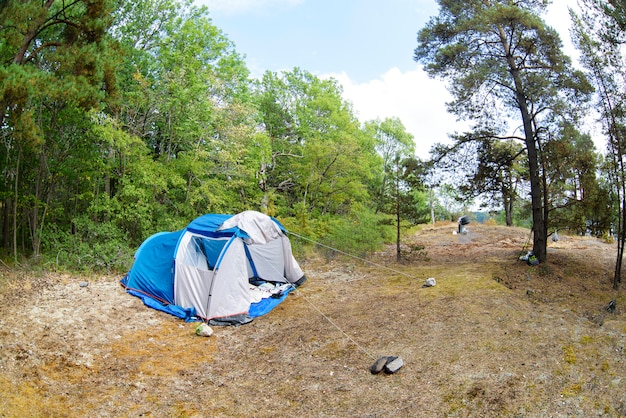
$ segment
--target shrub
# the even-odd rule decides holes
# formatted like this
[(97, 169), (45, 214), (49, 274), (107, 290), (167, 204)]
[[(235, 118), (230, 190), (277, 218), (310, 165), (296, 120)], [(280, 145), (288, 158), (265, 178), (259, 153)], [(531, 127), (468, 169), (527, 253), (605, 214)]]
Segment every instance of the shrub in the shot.
[(54, 225), (48, 225), (42, 244), (42, 253), (46, 260), (47, 264), (53, 264), (58, 268), (86, 272), (126, 272), (132, 264), (134, 249), (129, 247), (129, 242), (125, 233), (110, 222), (95, 222), (84, 216), (74, 219), (74, 231), (62, 230)]

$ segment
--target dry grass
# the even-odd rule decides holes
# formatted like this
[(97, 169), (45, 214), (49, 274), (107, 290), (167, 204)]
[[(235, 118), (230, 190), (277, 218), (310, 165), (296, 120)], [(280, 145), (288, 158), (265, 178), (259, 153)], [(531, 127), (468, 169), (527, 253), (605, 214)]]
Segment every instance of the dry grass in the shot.
[[(452, 235), (455, 225), (446, 224), (423, 229), (405, 242), (406, 260), (396, 264), (393, 248), (370, 259), (378, 266), (353, 260), (324, 261), (311, 259), (301, 263), (310, 281), (269, 314), (243, 327), (216, 328), (213, 338), (196, 337), (194, 325), (144, 307), (139, 300), (124, 293), (116, 277), (91, 278), (88, 288), (78, 286), (85, 278), (49, 275), (38, 277), (7, 277), (15, 272), (4, 272), (5, 285), (0, 298), (0, 417), (150, 416), (154, 417), (285, 416), (330, 417), (357, 416), (446, 416), (451, 417), (626, 416), (626, 298), (611, 289), (614, 246), (589, 238), (562, 236), (559, 242), (550, 244), (548, 263), (532, 268), (517, 259), (528, 237), (526, 230), (470, 224), (468, 236)], [(394, 375), (371, 375), (368, 367), (381, 355), (402, 356), (406, 365)], [(617, 312), (612, 314), (603, 309), (611, 299), (617, 299)], [(436, 287), (421, 287), (428, 276), (437, 279)]]

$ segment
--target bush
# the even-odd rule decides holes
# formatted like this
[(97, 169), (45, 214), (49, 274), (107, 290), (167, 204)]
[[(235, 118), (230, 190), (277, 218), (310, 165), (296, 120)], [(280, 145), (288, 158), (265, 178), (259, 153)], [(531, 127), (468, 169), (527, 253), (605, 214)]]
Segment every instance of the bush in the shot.
[(64, 269), (83, 272), (127, 272), (132, 264), (135, 248), (130, 248), (127, 235), (110, 222), (97, 223), (84, 216), (74, 220), (75, 231), (64, 231), (53, 225), (48, 225), (42, 244), (42, 253), (46, 260), (47, 264), (54, 264), (57, 269)]
[(309, 217), (289, 218), (280, 220), (284, 226), (295, 235), (302, 235), (304, 239), (296, 237), (291, 239), (293, 249), (296, 256), (307, 251), (313, 244), (317, 244), (315, 251), (323, 254), (327, 258), (332, 258), (341, 253), (346, 253), (352, 256), (364, 257), (369, 252), (380, 249), (388, 237), (393, 235), (393, 231), (389, 230), (389, 226), (383, 224), (381, 216), (366, 208), (359, 208), (346, 216), (326, 215), (311, 219)]

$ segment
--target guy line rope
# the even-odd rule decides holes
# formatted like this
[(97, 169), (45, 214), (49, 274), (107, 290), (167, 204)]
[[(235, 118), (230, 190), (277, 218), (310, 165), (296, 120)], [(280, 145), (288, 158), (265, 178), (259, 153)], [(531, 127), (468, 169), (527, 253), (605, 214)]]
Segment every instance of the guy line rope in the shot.
[[(377, 267), (388, 270), (393, 272), (410, 278), (414, 278), (414, 276), (398, 270), (393, 269), (388, 267), (354, 255), (315, 241), (311, 239), (290, 231), (289, 230), (289, 235), (293, 235), (299, 238), (317, 245), (331, 250), (361, 261), (365, 263), (368, 263)], [(357, 347), (367, 355), (372, 358), (376, 359), (377, 357), (371, 354), (340, 327), (330, 318), (326, 315), (308, 298), (299, 292), (297, 293), (304, 298), (316, 311)]]
[(356, 256), (329, 246), (318, 242), (298, 234), (289, 231), (289, 235), (293, 235), (297, 237), (315, 244), (319, 246), (323, 247), (350, 257), (375, 266), (380, 268), (385, 269), (404, 276), (411, 278), (415, 278), (414, 276), (404, 272), (390, 268), (386, 266), (376, 263), (361, 257)]

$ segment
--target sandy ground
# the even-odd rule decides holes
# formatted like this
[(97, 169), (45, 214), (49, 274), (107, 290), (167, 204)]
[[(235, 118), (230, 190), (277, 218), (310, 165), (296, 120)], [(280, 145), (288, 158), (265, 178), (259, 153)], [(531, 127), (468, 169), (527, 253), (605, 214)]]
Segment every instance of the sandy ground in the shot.
[[(121, 276), (81, 277), (51, 273), (35, 275), (1, 269), (0, 314), (0, 417), (150, 416), (155, 417), (249, 417), (302, 416), (306, 417), (475, 416), (555, 417), (626, 416), (626, 297), (611, 288), (616, 246), (588, 237), (562, 236), (557, 243), (550, 242), (548, 263), (533, 268), (517, 260), (528, 239), (528, 230), (470, 224), (467, 235), (454, 235), (455, 224), (425, 228), (405, 240), (403, 262), (396, 264), (393, 246), (365, 261), (343, 257), (300, 259), (309, 281), (272, 312), (242, 327), (214, 327), (214, 335), (208, 338), (195, 336), (195, 325), (147, 308), (118, 284)], [(369, 367), (381, 355), (401, 356), (405, 364), (396, 374), (370, 374)], [(610, 314), (604, 307), (615, 298), (618, 310)], [(422, 287), (429, 276), (438, 282), (435, 287)]]

